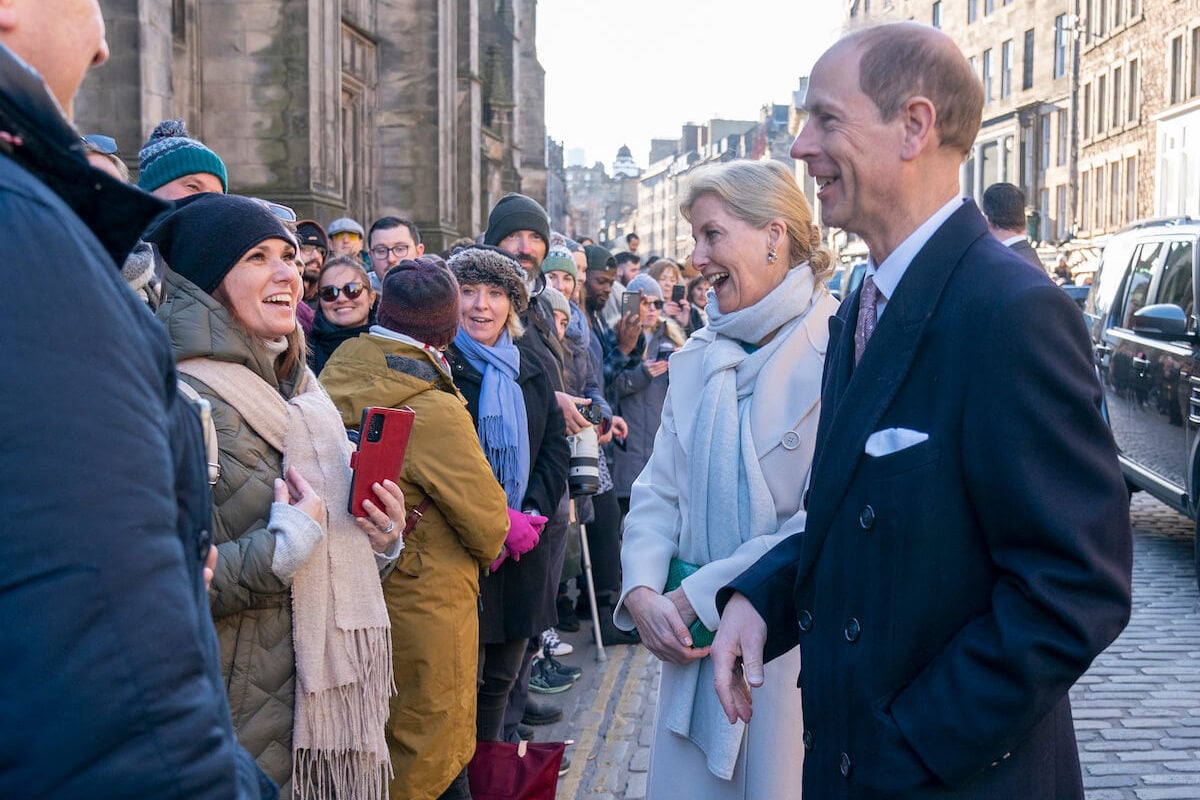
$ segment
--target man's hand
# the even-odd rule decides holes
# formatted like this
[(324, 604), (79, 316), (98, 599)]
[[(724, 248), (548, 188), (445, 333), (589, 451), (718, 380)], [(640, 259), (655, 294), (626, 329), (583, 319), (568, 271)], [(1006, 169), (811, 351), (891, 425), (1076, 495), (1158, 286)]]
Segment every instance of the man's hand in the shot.
[[(631, 591), (625, 599), (625, 606), (633, 617), (643, 644), (657, 657), (661, 660), (677, 664), (685, 664), (707, 656), (710, 648), (691, 648), (692, 639), (677, 605), (678, 598), (662, 595), (642, 585)], [(682, 603), (691, 611), (690, 605), (684, 596)], [(694, 611), (689, 614), (694, 619)]]
[(564, 392), (555, 392), (556, 400), (562, 411), (565, 422), (567, 435), (573, 435), (592, 425), (579, 411), (576, 405), (591, 405), (591, 399), (576, 397)]
[(763, 652), (767, 630), (765, 622), (745, 596), (735, 593), (726, 606), (711, 650), (715, 677), (714, 683), (718, 697), (731, 725), (739, 719), (748, 723), (753, 713), (751, 689), (761, 687), (764, 681)]
[(617, 341), (617, 349), (627, 356), (631, 354), (636, 345), (641, 332), (640, 315), (631, 313), (619, 320), (615, 330)]

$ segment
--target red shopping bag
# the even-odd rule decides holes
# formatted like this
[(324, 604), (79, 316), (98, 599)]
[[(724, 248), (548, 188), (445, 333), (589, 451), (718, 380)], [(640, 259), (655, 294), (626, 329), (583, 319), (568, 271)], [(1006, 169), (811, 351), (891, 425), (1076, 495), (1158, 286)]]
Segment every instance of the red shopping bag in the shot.
[(559, 770), (566, 746), (564, 742), (532, 742), (522, 741), (518, 744), (503, 742), (479, 741), (468, 769), (472, 800), (555, 800)]

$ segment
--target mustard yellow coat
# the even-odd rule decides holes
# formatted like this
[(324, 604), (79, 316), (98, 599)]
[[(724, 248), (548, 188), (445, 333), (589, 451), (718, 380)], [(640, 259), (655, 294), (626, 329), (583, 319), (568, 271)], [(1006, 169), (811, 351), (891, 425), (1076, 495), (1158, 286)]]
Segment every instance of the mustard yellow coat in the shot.
[(508, 529), (505, 496), (484, 456), (464, 400), (430, 353), (416, 346), (365, 333), (339, 346), (319, 376), (349, 428), (358, 428), (365, 406), (410, 407), (417, 413), (399, 482), (410, 510), (428, 496), (434, 501), (409, 536), (395, 568), (384, 580), (383, 589), (392, 627), (396, 695), (391, 701), (387, 736), (394, 774), (390, 797), (417, 800), (437, 798), (472, 758), (476, 739), (476, 683), (478, 640), (479, 571), (497, 558)]

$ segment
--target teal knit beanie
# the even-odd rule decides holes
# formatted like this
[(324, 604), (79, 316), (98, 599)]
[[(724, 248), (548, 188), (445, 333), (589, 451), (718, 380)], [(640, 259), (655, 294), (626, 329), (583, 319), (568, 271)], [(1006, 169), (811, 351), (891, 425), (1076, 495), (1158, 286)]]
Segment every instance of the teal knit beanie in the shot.
[(190, 137), (182, 120), (173, 119), (160, 122), (139, 152), (139, 167), (138, 186), (146, 191), (151, 192), (176, 179), (187, 175), (200, 173), (211, 174), (220, 179), (223, 191), (228, 192), (227, 170), (223, 162), (214, 152), (199, 141)]
[(564, 247), (552, 247), (540, 266), (543, 274), (555, 271), (561, 271), (569, 273), (574, 279), (578, 280), (578, 267), (570, 252)]

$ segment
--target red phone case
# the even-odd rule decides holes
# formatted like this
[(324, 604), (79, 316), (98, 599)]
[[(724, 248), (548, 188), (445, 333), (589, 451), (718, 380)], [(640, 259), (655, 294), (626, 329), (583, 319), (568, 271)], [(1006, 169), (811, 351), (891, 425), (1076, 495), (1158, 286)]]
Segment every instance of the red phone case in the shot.
[(351, 514), (360, 517), (367, 516), (362, 504), (363, 499), (369, 499), (378, 505), (378, 501), (372, 489), (373, 484), (387, 479), (397, 481), (401, 470), (415, 415), (410, 408), (396, 409), (377, 407), (366, 407), (363, 412), (360, 428), (360, 438), (357, 451), (352, 456), (350, 465), (353, 471), (352, 484), (348, 507)]

